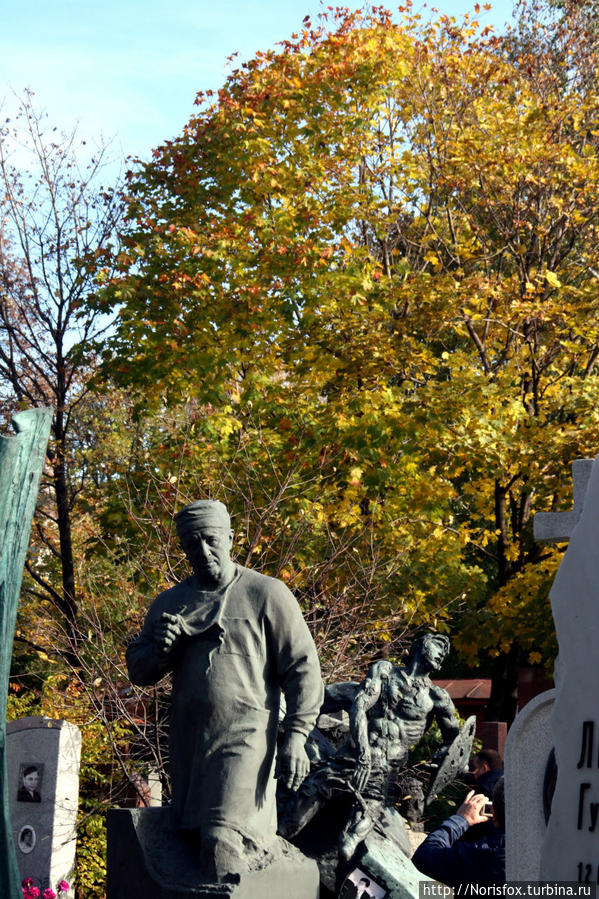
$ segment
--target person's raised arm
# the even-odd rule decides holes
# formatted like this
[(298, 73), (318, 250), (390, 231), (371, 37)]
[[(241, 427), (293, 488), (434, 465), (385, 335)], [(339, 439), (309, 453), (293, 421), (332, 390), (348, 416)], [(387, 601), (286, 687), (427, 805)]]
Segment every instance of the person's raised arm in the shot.
[(353, 785), (360, 793), (367, 783), (371, 768), (371, 753), (368, 732), (368, 719), (367, 714), (374, 706), (380, 697), (383, 681), (388, 678), (392, 668), (391, 662), (381, 661), (371, 666), (363, 683), (358, 690), (350, 711), (350, 733), (357, 750), (356, 766), (352, 778)]
[(433, 695), (434, 707), (434, 716), (440, 729), (443, 740), (443, 744), (434, 761), (437, 761), (445, 755), (449, 747), (459, 733), (459, 724), (454, 705), (446, 690), (435, 686)]
[(487, 797), (472, 790), (467, 795), (455, 814), (446, 819), (440, 826), (429, 834), (416, 850), (411, 860), (419, 871), (429, 877), (451, 886), (464, 882), (487, 883), (501, 879), (501, 874), (496, 871), (501, 865), (500, 850), (494, 850), (490, 847), (480, 850), (476, 844), (459, 842), (460, 838), (472, 825), (485, 822), (489, 819), (482, 812)]

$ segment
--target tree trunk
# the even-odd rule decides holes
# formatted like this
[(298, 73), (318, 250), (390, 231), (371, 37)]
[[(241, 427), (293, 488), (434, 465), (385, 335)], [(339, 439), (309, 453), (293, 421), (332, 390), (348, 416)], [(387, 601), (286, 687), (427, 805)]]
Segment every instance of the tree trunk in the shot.
[[(490, 701), (485, 714), (485, 720), (511, 722), (515, 716), (517, 709), (519, 648), (517, 643), (513, 643), (507, 654), (501, 654), (494, 662), (492, 676), (492, 684)], [(495, 522), (498, 533), (497, 546), (497, 571), (499, 588), (504, 587), (510, 577), (510, 567), (506, 556), (507, 536), (506, 501), (507, 491), (496, 479), (495, 484)]]
[(492, 684), (490, 701), (485, 712), (485, 720), (492, 721), (503, 721), (512, 722), (517, 712), (518, 694), (518, 677), (520, 654), (519, 644), (515, 641), (508, 652), (499, 656), (494, 662), (492, 676)]
[(70, 652), (75, 655), (79, 642), (77, 620), (77, 601), (75, 583), (75, 572), (71, 532), (70, 507), (63, 452), (59, 444), (53, 466), (53, 484), (56, 500), (61, 562), (63, 605), (66, 633)]

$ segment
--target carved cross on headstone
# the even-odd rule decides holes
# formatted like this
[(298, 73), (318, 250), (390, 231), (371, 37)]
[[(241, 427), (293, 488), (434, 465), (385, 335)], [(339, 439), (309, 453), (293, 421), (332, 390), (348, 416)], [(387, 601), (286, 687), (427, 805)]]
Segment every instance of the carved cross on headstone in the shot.
[(574, 510), (560, 514), (545, 513), (535, 516), (534, 531), (536, 539), (556, 542), (569, 540), (569, 545), (555, 577), (550, 596), (559, 647), (559, 675), (556, 680), (556, 694), (551, 723), (558, 773), (550, 817), (541, 852), (541, 879), (549, 881), (575, 881), (599, 884), (599, 465), (599, 456), (594, 459), (584, 459), (573, 462)]
[(581, 514), (594, 460), (585, 458), (576, 460), (572, 463), (573, 497), (574, 505), (573, 509), (567, 512), (553, 513), (535, 513), (533, 524), (535, 540), (542, 542), (561, 542), (569, 540)]

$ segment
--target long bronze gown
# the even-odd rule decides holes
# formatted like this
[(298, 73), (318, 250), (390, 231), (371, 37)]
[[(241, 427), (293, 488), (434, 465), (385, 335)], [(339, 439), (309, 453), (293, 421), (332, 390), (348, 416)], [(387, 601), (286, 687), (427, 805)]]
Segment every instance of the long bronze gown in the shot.
[[(173, 808), (179, 828), (189, 830), (216, 824), (229, 827), (265, 849), (276, 834), (275, 782), (273, 772), (281, 690), (286, 700), (285, 730), (308, 736), (316, 721), (324, 694), (316, 649), (295, 597), (282, 582), (237, 565), (235, 576), (226, 587), (217, 591), (201, 591), (194, 575), (158, 596), (150, 607), (140, 636), (129, 646), (126, 656), (131, 682), (141, 685), (155, 684), (169, 669), (173, 671), (173, 684), (170, 731), (170, 764)], [(170, 654), (160, 654), (153, 639), (154, 625), (164, 612), (182, 615), (185, 631)]]

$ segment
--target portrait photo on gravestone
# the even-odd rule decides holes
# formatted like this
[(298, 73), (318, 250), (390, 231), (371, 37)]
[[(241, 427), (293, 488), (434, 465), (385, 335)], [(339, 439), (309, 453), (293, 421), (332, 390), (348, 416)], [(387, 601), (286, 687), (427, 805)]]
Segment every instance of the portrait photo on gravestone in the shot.
[(18, 849), (24, 854), (28, 854), (32, 852), (35, 847), (37, 839), (35, 831), (31, 826), (27, 825), (22, 827), (18, 835)]
[(17, 802), (33, 802), (37, 803), (41, 802), (41, 793), (43, 774), (43, 764), (21, 764), (19, 774), (19, 788), (17, 794)]
[(384, 899), (388, 895), (386, 890), (374, 881), (374, 879), (357, 867), (355, 870), (350, 873), (342, 885), (339, 895), (339, 899)]

